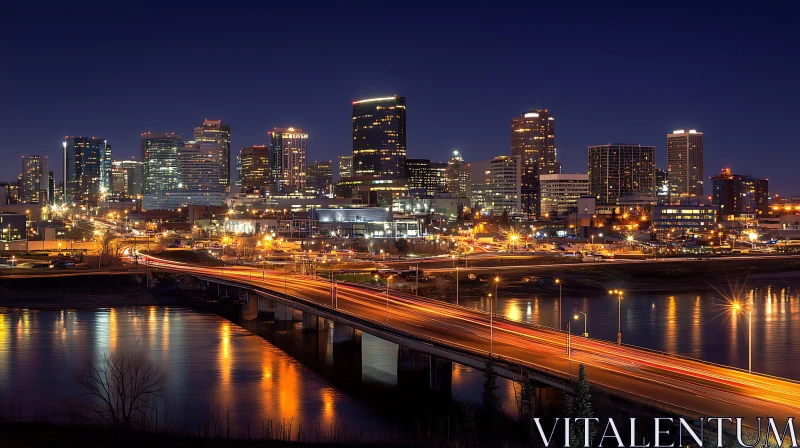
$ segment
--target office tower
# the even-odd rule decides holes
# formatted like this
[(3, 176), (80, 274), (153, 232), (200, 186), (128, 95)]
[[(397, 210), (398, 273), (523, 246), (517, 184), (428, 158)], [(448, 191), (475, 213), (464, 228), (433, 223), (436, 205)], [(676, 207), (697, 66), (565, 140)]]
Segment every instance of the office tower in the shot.
[(100, 171), (101, 178), (100, 183), (100, 192), (111, 192), (111, 182), (112, 156), (112, 150), (111, 145), (104, 139), (104, 146), (101, 154)]
[(370, 176), (394, 178), (404, 178), (406, 163), (406, 102), (404, 97), (395, 96), (389, 97), (373, 98), (353, 102), (353, 176)]
[(659, 203), (668, 202), (670, 193), (668, 177), (667, 171), (657, 168), (655, 173), (655, 177), (656, 195)]
[(205, 119), (202, 125), (194, 128), (194, 141), (199, 143), (202, 142), (214, 142), (218, 144), (221, 152), (220, 163), (220, 175), (219, 184), (223, 190), (231, 184), (230, 172), (231, 168), (231, 154), (230, 143), (231, 133), (230, 126), (221, 122), (221, 120), (213, 120)]
[(557, 154), (554, 141), (554, 130), (555, 120), (548, 110), (532, 110), (511, 119), (511, 155), (520, 157), (525, 168), (521, 178), (523, 185), (521, 189), (523, 196), (522, 203), (523, 213), (533, 216), (539, 216), (539, 205), (538, 188), (540, 175), (560, 173), (560, 165), (557, 161)]
[(279, 193), (287, 194), (295, 192), (304, 192), (306, 184), (306, 161), (308, 134), (303, 133), (302, 129), (289, 127), (290, 128), (275, 128), (269, 132), (271, 139), (270, 167), (274, 185)]
[(429, 190), (431, 183), (431, 169), (430, 167), (431, 163), (429, 159), (425, 159), (407, 158), (405, 171), (410, 195), (417, 196), (432, 194)]
[(246, 190), (250, 191), (264, 188), (272, 183), (270, 175), (270, 167), (269, 162), (270, 152), (268, 147), (264, 145), (255, 145), (248, 147), (242, 148), (239, 157), (241, 169), (241, 186)]
[(37, 155), (22, 156), (22, 177), (20, 185), (20, 202), (26, 203), (48, 204), (48, 192), (49, 182), (47, 164), (47, 157), (43, 158)]
[(148, 132), (142, 134), (141, 145), (142, 175), (142, 194), (154, 194), (158, 192), (178, 189), (180, 182), (180, 169), (179, 150), (183, 145), (180, 134), (172, 133), (158, 134)]
[(695, 130), (676, 130), (672, 133), (667, 135), (667, 148), (668, 176), (671, 187), (673, 198), (684, 196), (704, 196), (703, 159), (703, 133)]
[(198, 191), (223, 191), (225, 187), (220, 181), (222, 177), (221, 169), (223, 169), (223, 150), (219, 143), (212, 141), (192, 141), (184, 143), (178, 150), (180, 173), (180, 181), (178, 187), (183, 190)]
[(103, 162), (108, 146), (107, 142), (103, 139), (92, 137), (65, 137), (64, 147), (65, 157), (66, 201), (96, 203), (102, 192)]
[(332, 190), (333, 168), (332, 161), (319, 161), (309, 165), (307, 171), (307, 180), (306, 191), (317, 196), (327, 196), (331, 194)]
[(347, 155), (345, 156), (338, 156), (338, 179), (350, 177), (353, 175), (353, 155)]
[(639, 193), (651, 195), (655, 195), (655, 147), (626, 144), (606, 144), (588, 147), (588, 170), (591, 194), (596, 197), (599, 204), (615, 205), (622, 195), (633, 193)]
[(767, 213), (769, 207), (768, 180), (755, 178), (749, 175), (732, 174), (731, 169), (725, 168), (719, 175), (712, 177), (712, 202), (716, 209), (718, 218), (723, 219), (727, 217), (739, 217), (743, 215), (752, 215), (756, 218)]
[(453, 155), (447, 165), (445, 176), (446, 180), (446, 191), (456, 195), (469, 195), (471, 187), (471, 164), (466, 163), (458, 151), (453, 151)]
[(487, 184), (485, 190), (485, 207), (491, 210), (493, 214), (499, 215), (505, 212), (512, 215), (521, 213), (521, 169), (523, 165), (521, 156), (498, 156), (488, 162)]
[(54, 175), (54, 171), (48, 171), (48, 204), (56, 204), (56, 195)]
[(125, 196), (132, 197), (142, 194), (142, 162), (131, 160), (119, 160), (112, 162), (112, 191), (116, 194), (120, 194)]
[(589, 174), (546, 174), (539, 176), (541, 197), (541, 211), (542, 215), (553, 217), (557, 215), (563, 216), (568, 214), (577, 210), (577, 203), (579, 198), (590, 194)]
[(448, 162), (430, 162), (430, 185), (428, 188), (432, 195), (437, 192), (445, 192), (447, 188), (447, 172)]

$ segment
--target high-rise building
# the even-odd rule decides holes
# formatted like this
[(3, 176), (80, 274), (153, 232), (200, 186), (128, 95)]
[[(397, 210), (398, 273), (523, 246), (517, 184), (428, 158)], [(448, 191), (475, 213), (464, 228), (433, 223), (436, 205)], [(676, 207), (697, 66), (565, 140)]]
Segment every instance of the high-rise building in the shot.
[(588, 196), (590, 193), (588, 174), (548, 174), (539, 176), (541, 197), (541, 213), (544, 215), (549, 214), (551, 217), (557, 215), (564, 215), (577, 210), (578, 199), (583, 196)]
[(105, 154), (109, 151), (107, 140), (93, 137), (65, 137), (64, 147), (65, 153), (66, 201), (96, 203), (103, 191), (103, 167)]
[(447, 165), (445, 176), (446, 180), (446, 191), (456, 195), (470, 195), (471, 185), (471, 165), (464, 160), (458, 151), (453, 151), (453, 155)]
[(430, 185), (429, 189), (433, 194), (437, 192), (445, 192), (447, 189), (447, 172), (448, 162), (430, 162)]
[(539, 216), (539, 175), (560, 173), (560, 165), (557, 161), (557, 154), (554, 137), (555, 131), (555, 120), (548, 110), (532, 110), (513, 118), (511, 122), (511, 155), (520, 157), (525, 168), (520, 178), (523, 184), (521, 189), (523, 213), (533, 216)]
[(213, 120), (205, 119), (202, 125), (194, 128), (194, 142), (214, 142), (219, 145), (221, 154), (220, 159), (220, 175), (219, 184), (223, 190), (231, 184), (230, 169), (231, 171), (231, 151), (230, 147), (231, 131), (230, 126), (221, 122), (221, 120)]
[(669, 202), (670, 191), (669, 187), (668, 174), (664, 169), (657, 168), (655, 174), (656, 195), (659, 203)]
[(104, 140), (104, 146), (101, 154), (100, 173), (101, 174), (100, 187), (101, 192), (111, 192), (111, 183), (112, 157), (112, 150), (111, 145)]
[(432, 183), (431, 180), (431, 163), (429, 159), (425, 159), (407, 158), (405, 171), (410, 194), (415, 196), (431, 194), (433, 193), (428, 191)]
[(180, 174), (178, 188), (193, 191), (223, 191), (225, 187), (220, 181), (222, 175), (220, 171), (223, 167), (223, 151), (219, 143), (211, 141), (200, 142), (191, 141), (185, 143), (178, 149)]
[(47, 164), (47, 157), (43, 158), (37, 155), (22, 156), (22, 177), (20, 185), (20, 202), (27, 203), (47, 204), (50, 199), (48, 195), (49, 187), (49, 182)]
[(248, 147), (242, 148), (240, 152), (241, 182), (242, 187), (246, 190), (252, 190), (264, 188), (272, 183), (270, 175), (270, 167), (269, 160), (270, 152), (268, 147), (264, 145), (255, 145)]
[(596, 197), (598, 203), (603, 204), (615, 205), (622, 195), (633, 193), (655, 195), (655, 147), (626, 144), (607, 144), (588, 147), (588, 171), (591, 195)]
[(303, 133), (302, 129), (289, 127), (290, 128), (275, 128), (269, 132), (271, 138), (270, 161), (270, 166), (274, 184), (278, 192), (285, 194), (304, 191), (306, 184), (306, 161), (308, 134)]
[(353, 175), (353, 155), (346, 155), (344, 156), (338, 156), (338, 179), (352, 177)]
[(330, 195), (332, 191), (333, 167), (332, 161), (318, 161), (309, 165), (307, 170), (306, 189), (307, 192), (318, 196), (326, 196)]
[(523, 165), (521, 156), (498, 156), (491, 160), (488, 165), (487, 182), (485, 190), (485, 207), (491, 210), (496, 216), (505, 212), (512, 215), (521, 213), (521, 169)]
[(676, 130), (672, 133), (667, 135), (667, 149), (668, 175), (672, 196), (676, 198), (684, 196), (704, 196), (703, 159), (703, 133), (695, 130)]
[(56, 192), (55, 187), (56, 187), (54, 175), (54, 171), (48, 171), (48, 203), (53, 204), (57, 203), (56, 200)]
[(142, 194), (142, 162), (131, 160), (119, 160), (112, 162), (112, 192), (117, 195), (132, 197)]
[(179, 150), (183, 147), (183, 142), (179, 133), (156, 134), (150, 132), (142, 134), (141, 145), (142, 173), (142, 194), (154, 194), (160, 191), (178, 190), (181, 181)]
[(353, 176), (373, 176), (395, 178), (404, 178), (406, 163), (406, 102), (404, 97), (394, 96), (353, 101)]
[(757, 216), (767, 214), (769, 210), (768, 180), (755, 178), (749, 175), (732, 174), (731, 169), (725, 168), (719, 175), (712, 177), (712, 202), (716, 209), (718, 218), (723, 219), (727, 217), (739, 217), (744, 214), (748, 214)]

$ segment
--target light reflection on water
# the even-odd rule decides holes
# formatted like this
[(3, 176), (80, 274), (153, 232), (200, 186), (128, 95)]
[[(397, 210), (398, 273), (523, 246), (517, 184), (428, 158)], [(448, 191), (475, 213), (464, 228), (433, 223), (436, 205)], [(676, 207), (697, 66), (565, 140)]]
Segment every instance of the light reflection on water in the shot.
[[(721, 292), (673, 294), (626, 293), (621, 303), (621, 327), (623, 343), (674, 353), (746, 369), (748, 361), (748, 318), (746, 313), (734, 313), (731, 309), (727, 290)], [(753, 369), (763, 373), (800, 380), (800, 371), (794, 368), (800, 360), (800, 342), (796, 342), (796, 332), (800, 332), (800, 299), (797, 289), (787, 286), (770, 285), (743, 289), (740, 299), (752, 310), (753, 328)], [(616, 342), (618, 306), (616, 296), (572, 297), (566, 293), (563, 298), (563, 329), (567, 328), (567, 322), (580, 310), (588, 315), (588, 330), (590, 337)], [(496, 307), (511, 319), (557, 328), (559, 318), (558, 293), (516, 297), (499, 297)], [(460, 302), (467, 308), (488, 309), (487, 297), (462, 297)], [(583, 330), (583, 315), (571, 324), (573, 333), (580, 334)]]
[(167, 371), (168, 404), (189, 424), (197, 424), (218, 411), (233, 423), (260, 426), (262, 421), (292, 421), (295, 430), (301, 426), (307, 434), (319, 428), (342, 427), (376, 429), (384, 424), (363, 406), (335, 389), (322, 378), (261, 338), (218, 316), (189, 310), (151, 307), (82, 311), (38, 311), (15, 309), (0, 309), (0, 392), (9, 402), (12, 398), (21, 400), (24, 414), (30, 415), (41, 404), (63, 416), (67, 403), (75, 403), (82, 392), (73, 380), (75, 374), (91, 359), (111, 350), (143, 353)]

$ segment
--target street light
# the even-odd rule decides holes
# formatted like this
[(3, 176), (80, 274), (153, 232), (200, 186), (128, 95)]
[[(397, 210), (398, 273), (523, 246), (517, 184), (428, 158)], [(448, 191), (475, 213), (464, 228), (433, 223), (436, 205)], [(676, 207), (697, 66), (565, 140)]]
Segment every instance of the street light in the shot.
[[(587, 328), (588, 324), (588, 317), (586, 313), (579, 311), (578, 312), (578, 313), (584, 316), (584, 331), (583, 336), (584, 338), (588, 338), (588, 332)], [(579, 315), (575, 313), (574, 317), (575, 321), (579, 319)]]
[(562, 292), (562, 283), (560, 279), (556, 279), (555, 281), (559, 286), (559, 331), (561, 331), (562, 327), (563, 316), (562, 297), (563, 297)]
[(493, 316), (494, 312), (493, 307), (493, 301), (497, 298), (498, 294), (498, 287), (500, 280), (500, 276), (494, 276), (495, 289), (495, 293), (493, 299), (490, 293), (489, 297), (490, 325), (490, 358), (493, 352)]
[[(752, 308), (747, 308), (748, 322), (748, 373), (752, 374)], [(743, 312), (743, 306), (739, 301), (735, 301), (732, 306), (734, 313)]]
[(394, 275), (390, 275), (387, 277), (386, 292), (386, 321), (388, 325), (389, 319), (389, 293), (390, 283), (393, 276)]
[(609, 290), (609, 295), (617, 295), (618, 299), (618, 327), (617, 340), (618, 344), (621, 344), (621, 302), (624, 292), (621, 290), (613, 289), (615, 290)]

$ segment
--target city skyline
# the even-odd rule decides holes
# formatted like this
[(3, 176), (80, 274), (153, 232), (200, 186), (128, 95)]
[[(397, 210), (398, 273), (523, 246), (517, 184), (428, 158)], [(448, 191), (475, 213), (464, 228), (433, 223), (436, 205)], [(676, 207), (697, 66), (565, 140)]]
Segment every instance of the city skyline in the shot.
[[(230, 66), (250, 65), (252, 55), (281, 46), (297, 52), (314, 49), (301, 63), (303, 76), (270, 73), (267, 78), (236, 70), (220, 75), (229, 85), (226, 91), (198, 90), (209, 80), (201, 73), (190, 80), (179, 67), (163, 67), (154, 75), (141, 71), (140, 53), (165, 45), (191, 58), (203, 46), (182, 39), (181, 33), (168, 32), (130, 42), (131, 25), (145, 13), (139, 9), (115, 18), (116, 31), (106, 38), (107, 43), (93, 43), (98, 59), (116, 68), (99, 79), (94, 73), (74, 73), (43, 69), (54, 60), (68, 60), (86, 51), (88, 32), (78, 30), (64, 35), (49, 25), (86, 13), (102, 17), (104, 13), (71, 9), (43, 14), (40, 37), (21, 27), (34, 12), (23, 7), (12, 12), (16, 19), (3, 32), (15, 36), (20, 45), (2, 50), (13, 69), (0, 72), (4, 84), (16, 86), (4, 95), (6, 105), (0, 117), (8, 137), (0, 148), (8, 156), (39, 155), (55, 159), (63, 135), (101, 135), (114, 145), (116, 159), (127, 159), (136, 153), (140, 133), (171, 131), (187, 135), (205, 118), (222, 120), (232, 126), (231, 150), (267, 143), (267, 130), (290, 123), (309, 132), (309, 158), (333, 159), (350, 149), (350, 109), (353, 100), (397, 93), (409, 99), (407, 155), (445, 161), (455, 148), (470, 162), (509, 153), (508, 123), (511, 118), (530, 109), (549, 109), (559, 118), (558, 153), (564, 172), (583, 171), (586, 147), (615, 141), (657, 146), (657, 167), (666, 168), (666, 134), (674, 129), (699, 129), (705, 133), (705, 178), (725, 167), (770, 178), (771, 189), (784, 195), (800, 194), (792, 182), (793, 148), (793, 112), (788, 107), (799, 94), (787, 81), (799, 61), (788, 57), (797, 37), (764, 34), (768, 25), (774, 34), (783, 32), (771, 20), (782, 20), (779, 9), (744, 15), (693, 6), (694, 13), (704, 20), (704, 27), (661, 38), (661, 33), (633, 40), (620, 30), (597, 36), (600, 18), (635, 21), (658, 31), (680, 23), (680, 14), (656, 7), (626, 10), (611, 6), (607, 11), (586, 5), (585, 16), (553, 20), (541, 33), (553, 46), (554, 60), (546, 72), (526, 61), (501, 74), (475, 64), (475, 58), (494, 53), (498, 61), (519, 52), (521, 42), (503, 46), (500, 42), (516, 42), (525, 31), (520, 25), (539, 13), (523, 10), (504, 29), (494, 26), (506, 18), (498, 12), (463, 11), (462, 21), (446, 22), (440, 30), (432, 26), (432, 18), (417, 17), (401, 10), (394, 17), (421, 31), (397, 49), (405, 62), (401, 66), (382, 59), (378, 43), (355, 44), (361, 35), (344, 34), (322, 43), (318, 36), (336, 34), (323, 13), (310, 11), (307, 18), (313, 31), (308, 38), (267, 42), (250, 31), (257, 27), (239, 26), (230, 38), (197, 39), (218, 49), (234, 43), (245, 43), (243, 50), (230, 50)], [(658, 67), (679, 48), (702, 63), (689, 72), (650, 70), (611, 74), (576, 75), (593, 64), (622, 64), (633, 51), (640, 57), (639, 66)], [(344, 10), (334, 13), (334, 20), (351, 15), (370, 29), (379, 26), (366, 20), (386, 11), (370, 9)], [(758, 140), (758, 148), (735, 134), (748, 126), (770, 130)], [(32, 59), (27, 48), (41, 39), (62, 41)], [(0, 170), (0, 179), (12, 180), (20, 167), (10, 165)], [(439, 44), (426, 49), (422, 41), (450, 42), (452, 50), (443, 55)], [(248, 17), (225, 9), (219, 13), (246, 25)], [(481, 38), (469, 36), (470, 25), (486, 23)], [(568, 25), (577, 31), (565, 39), (557, 30)], [(178, 9), (179, 17), (192, 21), (196, 12)], [(690, 101), (674, 102), (672, 97), (685, 95)], [(169, 100), (169, 107), (152, 108), (161, 101)], [(429, 76), (418, 76), (422, 67), (429, 67)], [(281, 9), (268, 9), (264, 14), (280, 14)], [(761, 110), (765, 113), (747, 114), (744, 110)], [(785, 159), (785, 163), (773, 164), (775, 158)], [(582, 50), (585, 39), (593, 42)]]

